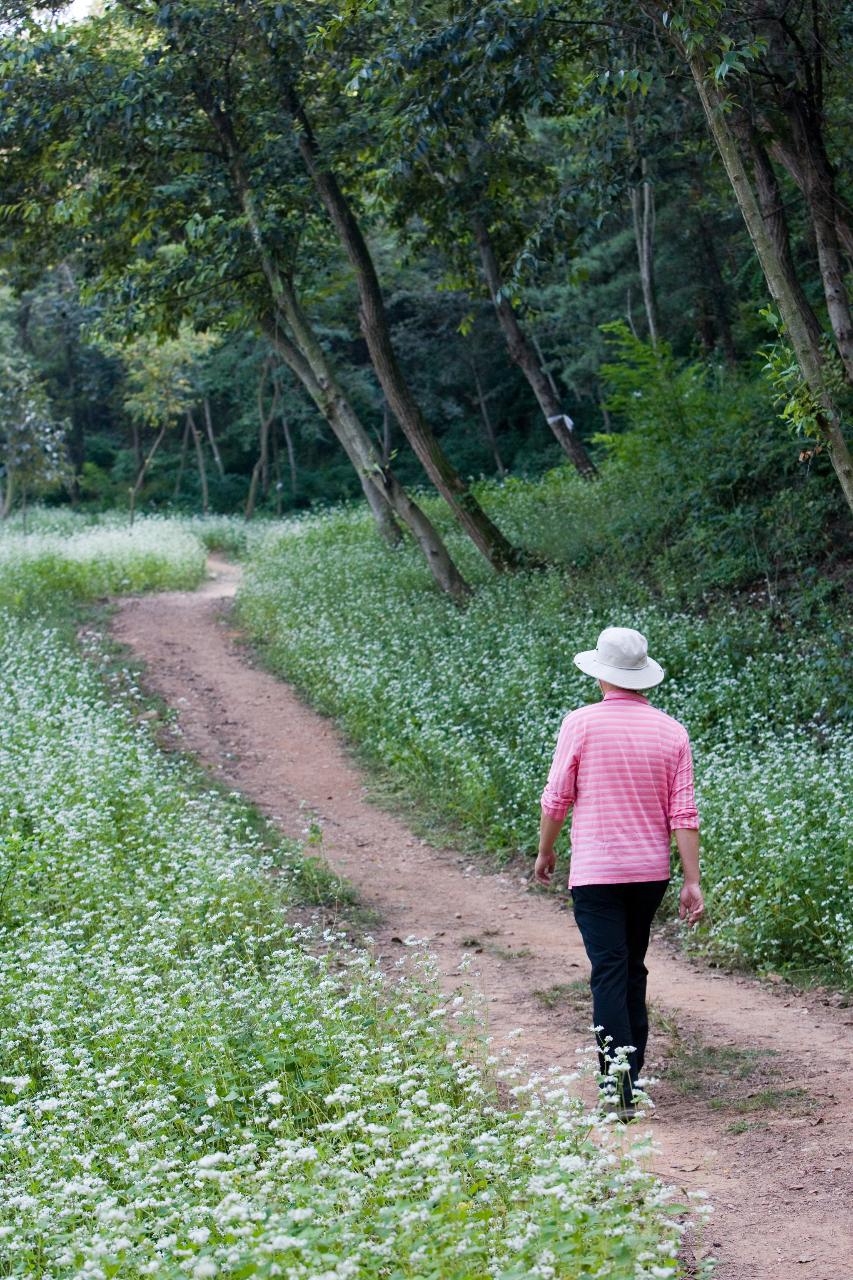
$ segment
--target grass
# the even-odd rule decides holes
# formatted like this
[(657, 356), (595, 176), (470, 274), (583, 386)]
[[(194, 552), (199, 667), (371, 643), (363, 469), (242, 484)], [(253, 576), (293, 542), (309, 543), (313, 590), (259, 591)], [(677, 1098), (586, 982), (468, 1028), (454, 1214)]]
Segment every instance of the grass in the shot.
[[(683, 1096), (702, 1102), (712, 1109), (737, 1116), (760, 1117), (764, 1114), (794, 1108), (800, 1113), (816, 1104), (803, 1088), (782, 1086), (780, 1082), (781, 1065), (777, 1051), (762, 1048), (708, 1043), (693, 1034), (685, 1034), (674, 1019), (653, 1006), (650, 1010), (650, 1021), (657, 1033), (665, 1038), (666, 1082)], [(746, 1132), (758, 1122), (754, 1117), (748, 1120), (734, 1121), (727, 1128), (732, 1133)]]
[(562, 1007), (568, 1007), (578, 1013), (587, 1013), (592, 1016), (592, 1007), (589, 981), (585, 979), (576, 979), (569, 982), (555, 984), (547, 989), (537, 990), (533, 992), (534, 997), (546, 1008), (551, 1009)]

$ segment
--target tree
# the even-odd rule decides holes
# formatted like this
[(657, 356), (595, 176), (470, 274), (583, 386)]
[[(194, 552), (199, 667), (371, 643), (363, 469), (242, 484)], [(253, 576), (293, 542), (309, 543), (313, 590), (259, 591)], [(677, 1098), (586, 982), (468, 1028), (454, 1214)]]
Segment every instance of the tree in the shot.
[[(850, 209), (835, 189), (836, 168), (829, 159), (826, 131), (829, 80), (850, 59), (850, 29), (836, 6), (819, 2), (793, 11), (788, 4), (731, 6), (719, 0), (708, 3), (683, 3), (673, 9), (644, 5), (681, 57), (686, 62), (779, 315), (809, 393), (810, 407), (802, 421), (811, 422), (827, 448), (848, 504), (853, 511), (853, 461), (844, 433), (832, 367), (838, 361), (849, 392), (853, 387), (853, 321), (841, 258), (841, 244), (847, 241)], [(832, 337), (825, 335), (794, 268), (787, 222), (767, 148), (782, 162), (801, 188), (817, 250), (820, 273)]]
[[(508, 277), (529, 229), (531, 203), (538, 208), (554, 193), (548, 169), (535, 159), (523, 112), (536, 91), (519, 88), (531, 69), (518, 70), (538, 24), (496, 5), (475, 8), (460, 15), (454, 5), (433, 5), (430, 32), (412, 20), (408, 5), (354, 5), (334, 28), (345, 52), (353, 47), (355, 35), (367, 28), (373, 45), (371, 58), (364, 59), (361, 42), (348, 89), (375, 122), (373, 133), (374, 164), (385, 173), (382, 190), (389, 213), (405, 236), (434, 245), (447, 259), (450, 278), (463, 281), (474, 291), (484, 288), (494, 307), (508, 353), (527, 380), (550, 432), (581, 474), (591, 478), (596, 471), (538, 351), (536, 341), (523, 321), (518, 286)], [(480, 282), (472, 271), (472, 259), (479, 263)]]
[(112, 346), (113, 352), (122, 356), (127, 372), (126, 407), (134, 423), (155, 433), (150, 449), (143, 458), (129, 492), (131, 525), (134, 519), (136, 503), (147, 473), (168, 429), (183, 417), (194, 442), (203, 498), (203, 512), (207, 514), (208, 504), (207, 474), (200, 434), (193, 413), (198, 391), (193, 379), (194, 368), (201, 357), (209, 351), (216, 339), (210, 333), (197, 333), (184, 326), (175, 338), (162, 340), (144, 335), (121, 347)]
[(11, 298), (5, 288), (0, 295), (0, 460), (0, 519), (7, 519), (18, 501), (25, 507), (28, 498), (47, 493), (70, 481), (71, 472), (65, 446), (67, 423), (56, 420), (44, 385), (18, 343), (13, 322), (9, 313)]
[[(426, 472), (476, 546), (496, 569), (511, 569), (524, 560), (486, 514), (469, 487), (449, 461), (424, 416), (404, 374), (395, 349), (379, 277), (353, 198), (345, 189), (335, 165), (342, 158), (338, 108), (340, 93), (334, 57), (327, 56), (319, 27), (322, 19), (332, 16), (334, 9), (312, 15), (308, 22), (294, 10), (260, 0), (243, 5), (253, 25), (256, 47), (266, 52), (266, 82), (290, 120), (292, 136), (306, 169), (354, 273), (359, 295), (359, 321), (374, 368), (390, 408)], [(331, 117), (321, 136), (315, 129), (314, 112), (318, 118)], [(233, 151), (233, 144), (223, 138), (223, 144)]]
[[(94, 215), (99, 219), (99, 239), (88, 243), (89, 287), (127, 323), (170, 331), (182, 318), (206, 324), (237, 307), (255, 322), (300, 380), (340, 440), (383, 522), (387, 506), (408, 526), (442, 589), (461, 600), (468, 589), (430, 521), (385, 467), (349, 403), (296, 293), (295, 259), (306, 260), (306, 206), (298, 181), (286, 182), (289, 127), (276, 103), (270, 107), (242, 39), (243, 32), (218, 5), (183, 6), (171, 26), (167, 6), (147, 4), (113, 10), (68, 32), (43, 33), (39, 66), (17, 42), (7, 42), (5, 64), (20, 110), (30, 122), (25, 145), (14, 114), (3, 123), (11, 144), (3, 156), (11, 185), (22, 197), (6, 211), (31, 238), (55, 253), (57, 239), (76, 247)], [(31, 210), (56, 209), (56, 200), (64, 201), (63, 218), (38, 222)], [(200, 38), (183, 47), (188, 30)]]

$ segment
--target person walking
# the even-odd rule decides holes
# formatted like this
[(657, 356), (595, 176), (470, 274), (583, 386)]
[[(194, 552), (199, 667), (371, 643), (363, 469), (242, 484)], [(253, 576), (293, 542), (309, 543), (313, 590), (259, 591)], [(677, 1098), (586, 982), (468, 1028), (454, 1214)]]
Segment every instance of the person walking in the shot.
[(573, 662), (586, 674), (597, 679), (604, 698), (565, 716), (541, 801), (540, 839), (534, 874), (539, 883), (549, 884), (555, 867), (555, 842), (572, 807), (570, 885), (575, 917), (591, 966), (590, 982), (601, 1072), (605, 1078), (617, 1049), (628, 1048), (627, 1068), (616, 1072), (618, 1117), (626, 1122), (636, 1114), (636, 1091), (648, 1040), (645, 960), (651, 924), (669, 883), (671, 838), (675, 839), (684, 874), (679, 907), (680, 918), (695, 926), (704, 913), (699, 860), (699, 819), (694, 797), (692, 754), (685, 726), (649, 703), (646, 692), (664, 680), (664, 669), (648, 655), (646, 637), (632, 628), (610, 627), (601, 632), (595, 649), (578, 653)]

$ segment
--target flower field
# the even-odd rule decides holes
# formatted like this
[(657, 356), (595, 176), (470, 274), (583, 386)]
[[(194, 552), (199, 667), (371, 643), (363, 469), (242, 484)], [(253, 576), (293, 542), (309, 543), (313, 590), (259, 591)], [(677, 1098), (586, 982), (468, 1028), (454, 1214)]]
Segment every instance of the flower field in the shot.
[(5, 532), (0, 537), (0, 606), (19, 610), (31, 606), (39, 607), (48, 597), (54, 605), (60, 598), (71, 602), (92, 599), (109, 594), (195, 587), (203, 577), (206, 557), (204, 544), (191, 532), (170, 521), (147, 519), (138, 522), (133, 528), (102, 526), (77, 529), (71, 524), (33, 533)]
[[(758, 604), (687, 610), (644, 595), (638, 585), (561, 569), (495, 578), (458, 542), (453, 550), (479, 589), (464, 613), (435, 596), (414, 553), (404, 549), (389, 557), (362, 515), (342, 513), (295, 536), (271, 533), (252, 555), (238, 601), (240, 617), (274, 669), (296, 682), (319, 708), (336, 717), (369, 759), (427, 814), (500, 855), (535, 852), (540, 797), (561, 718), (569, 709), (598, 696), (597, 686), (573, 667), (573, 653), (594, 646), (600, 628), (618, 623), (642, 630), (668, 674), (651, 699), (686, 725), (693, 741), (709, 922), (692, 943), (727, 962), (809, 976), (817, 972), (845, 985), (853, 975), (850, 838), (853, 744), (845, 718), (849, 697), (840, 623), (828, 613), (804, 625), (798, 617), (776, 617)], [(498, 498), (501, 523), (511, 529), (513, 510), (536, 545), (536, 513), (530, 494), (521, 513), (511, 490)], [(543, 526), (541, 542), (555, 544), (555, 530)]]
[[(82, 651), (48, 597), (61, 550), (37, 534), (30, 554), (13, 534), (3, 540), (5, 600), (32, 605), (41, 592), (43, 613), (3, 611), (0, 681), (0, 1018), (3, 1050), (0, 1071), (0, 1275), (91, 1280), (119, 1277), (437, 1278), (594, 1277), (629, 1280), (677, 1275), (678, 1207), (604, 1123), (596, 1125), (560, 1077), (526, 1083), (509, 1062), (471, 1060), (463, 1047), (475, 1033), (466, 1002), (443, 1002), (428, 962), (412, 947), (390, 1001), (375, 960), (340, 937), (288, 923), (293, 907), (333, 890), (322, 867), (273, 835), (236, 795), (214, 790), (189, 760), (158, 751), (134, 679), (91, 631)], [(201, 570), (200, 542), (176, 529), (151, 544), (148, 564), (135, 533), (119, 547), (116, 532), (79, 534), (69, 595), (90, 598), (105, 590), (193, 582)]]

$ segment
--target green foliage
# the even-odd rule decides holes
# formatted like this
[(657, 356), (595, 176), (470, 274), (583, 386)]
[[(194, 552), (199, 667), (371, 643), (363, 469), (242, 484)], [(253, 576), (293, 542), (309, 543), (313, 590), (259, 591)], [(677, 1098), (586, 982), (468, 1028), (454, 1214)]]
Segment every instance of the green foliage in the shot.
[(66, 423), (57, 421), (43, 381), (27, 355), (20, 347), (10, 314), (11, 300), (8, 289), (2, 288), (0, 292), (0, 483), (0, 518), (9, 517), (16, 500), (37, 497), (57, 488), (69, 478), (69, 470), (65, 447)]
[[(770, 306), (761, 310), (760, 314), (777, 335), (776, 341), (768, 347), (759, 350), (758, 355), (765, 360), (764, 371), (772, 391), (773, 403), (780, 409), (779, 416), (795, 433), (814, 439), (823, 439), (826, 433), (820, 425), (825, 411), (805, 381), (793, 350), (785, 337), (785, 328), (779, 316)], [(831, 339), (825, 335), (822, 344), (823, 370), (825, 385), (836, 403), (844, 406), (853, 402), (838, 353)]]
[(641, 576), (644, 581), (681, 600), (694, 599), (706, 591), (746, 587), (762, 579), (772, 600), (786, 587), (796, 586), (833, 552), (833, 522), (845, 518), (824, 456), (807, 469), (800, 460), (802, 441), (784, 438), (766, 406), (762, 381), (724, 367), (676, 360), (666, 342), (653, 347), (636, 339), (622, 322), (603, 326), (610, 339), (613, 358), (602, 366), (609, 407), (622, 430), (594, 437), (608, 459), (602, 475), (604, 494), (570, 493), (570, 478), (558, 473), (544, 486), (542, 516), (531, 515), (549, 545), (556, 535), (549, 532), (552, 503), (571, 503), (579, 518), (569, 524), (562, 536), (562, 557), (585, 568), (599, 560)]
[(124, 361), (127, 371), (127, 389), (125, 405), (131, 417), (141, 424), (153, 428), (172, 423), (195, 404), (199, 398), (198, 381), (198, 365), (217, 340), (210, 333), (196, 333), (184, 326), (175, 338), (162, 340), (146, 335), (140, 335), (127, 345), (110, 345), (108, 349)]

